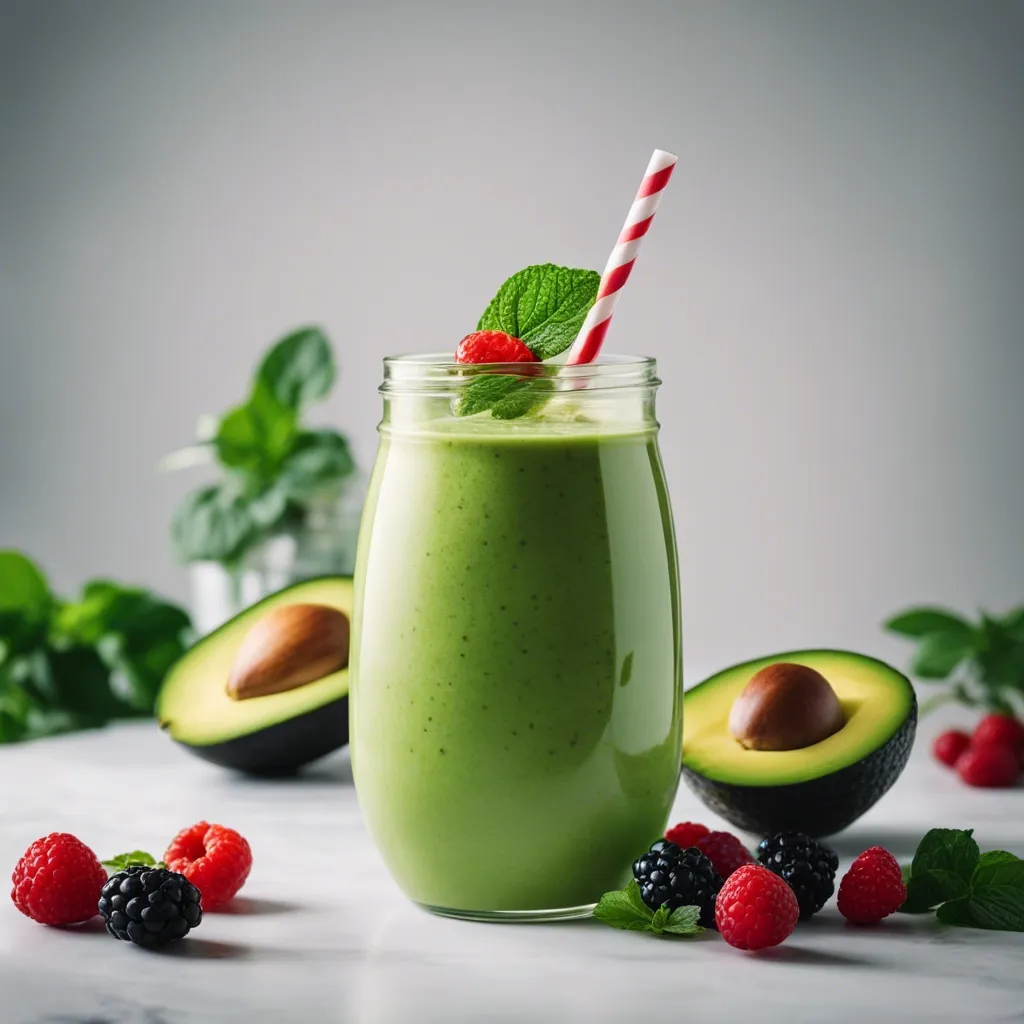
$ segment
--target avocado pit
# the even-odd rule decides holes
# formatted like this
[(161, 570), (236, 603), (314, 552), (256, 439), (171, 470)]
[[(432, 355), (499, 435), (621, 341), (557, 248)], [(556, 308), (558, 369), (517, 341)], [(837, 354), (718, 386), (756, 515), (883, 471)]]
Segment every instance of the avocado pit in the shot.
[(838, 697), (825, 677), (812, 667), (779, 661), (756, 672), (733, 703), (729, 717), (729, 731), (736, 740), (748, 749), (768, 751), (784, 751), (804, 748), (820, 742), (844, 727), (845, 717)]

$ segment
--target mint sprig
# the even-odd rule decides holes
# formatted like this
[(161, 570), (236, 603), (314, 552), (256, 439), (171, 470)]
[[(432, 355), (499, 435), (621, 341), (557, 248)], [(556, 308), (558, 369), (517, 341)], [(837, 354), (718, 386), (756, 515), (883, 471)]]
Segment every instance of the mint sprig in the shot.
[(540, 360), (553, 358), (568, 348), (576, 338), (587, 314), (596, 299), (601, 276), (596, 271), (563, 267), (549, 263), (528, 267), (507, 278), (478, 321), (477, 330), (498, 330), (521, 339)]
[(122, 871), (131, 866), (138, 866), (158, 868), (166, 868), (166, 864), (162, 861), (155, 860), (152, 855), (144, 851), (136, 850), (130, 852), (119, 854), (106, 860), (101, 861), (102, 865), (111, 869), (115, 872)]
[(912, 863), (904, 872), (907, 888), (907, 898), (901, 910), (905, 913), (927, 913), (934, 910), (941, 922), (951, 925), (994, 930), (1024, 931), (1024, 861), (1010, 852), (997, 850), (981, 853), (971, 830), (933, 829), (926, 834), (919, 845)]
[(638, 884), (634, 878), (624, 889), (605, 893), (592, 913), (595, 918), (605, 924), (622, 930), (641, 931), (659, 935), (692, 935), (701, 933), (704, 929), (699, 925), (700, 907), (686, 906), (670, 911), (667, 905), (662, 905), (657, 911), (653, 911), (643, 902)]
[[(568, 349), (576, 338), (590, 308), (596, 299), (601, 276), (595, 271), (563, 267), (548, 263), (530, 266), (508, 278), (488, 305), (477, 326), (477, 330), (498, 330), (522, 340), (539, 360), (551, 359)], [(549, 387), (535, 376), (520, 376), (508, 374), (482, 374), (465, 385), (455, 403), (455, 413), (461, 417), (489, 411), (494, 418), (510, 420), (526, 415), (543, 403), (550, 393)]]

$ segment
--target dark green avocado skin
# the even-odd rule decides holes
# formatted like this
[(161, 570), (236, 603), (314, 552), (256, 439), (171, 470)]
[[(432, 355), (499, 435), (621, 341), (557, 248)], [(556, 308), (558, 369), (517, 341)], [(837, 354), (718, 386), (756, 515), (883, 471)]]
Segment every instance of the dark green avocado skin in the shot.
[(682, 772), (687, 784), (707, 806), (739, 829), (764, 836), (787, 830), (796, 830), (815, 837), (832, 835), (848, 827), (881, 798), (894, 784), (906, 765), (913, 745), (917, 720), (916, 696), (909, 713), (899, 730), (884, 744), (859, 762), (820, 778), (790, 785), (758, 787), (733, 785), (707, 778), (683, 766)]
[(320, 758), (345, 745), (349, 737), (348, 697), (346, 696), (297, 717), (283, 721), (267, 728), (220, 743), (207, 745), (181, 744), (194, 754), (217, 765), (252, 775), (269, 776), (291, 775), (302, 766)]

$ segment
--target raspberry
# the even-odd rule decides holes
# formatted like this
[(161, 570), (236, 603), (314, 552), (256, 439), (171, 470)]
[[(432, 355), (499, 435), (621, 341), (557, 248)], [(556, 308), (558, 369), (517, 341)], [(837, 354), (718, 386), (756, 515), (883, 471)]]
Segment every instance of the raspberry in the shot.
[(936, 759), (950, 767), (954, 767), (958, 758), (971, 744), (971, 739), (966, 732), (955, 730), (950, 730), (939, 735), (934, 741), (932, 751)]
[(1009, 787), (1015, 785), (1020, 769), (1020, 761), (1012, 748), (1002, 745), (991, 745), (980, 747), (971, 745), (958, 759), (955, 766), (960, 778), (968, 785), (985, 788)]
[(665, 831), (665, 839), (683, 849), (696, 846), (698, 840), (709, 835), (711, 831), (702, 824), (690, 822), (682, 822)]
[(519, 339), (500, 331), (490, 330), (482, 330), (466, 335), (458, 345), (455, 356), (455, 362), (465, 364), (528, 362), (536, 362), (537, 358), (525, 343)]
[(218, 908), (229, 901), (241, 888), (248, 876), (252, 865), (252, 856), (249, 844), (236, 830), (203, 821), (183, 830), (174, 838), (164, 854), (164, 860), (171, 871), (182, 874), (201, 891), (203, 911)]
[(858, 924), (874, 924), (894, 913), (903, 905), (907, 894), (899, 863), (893, 855), (882, 847), (875, 846), (859, 855), (841, 881), (837, 900), (839, 912), (851, 922)]
[(53, 833), (33, 843), (19, 860), (12, 875), (12, 900), (22, 913), (40, 923), (51, 925), (66, 925), (86, 921), (96, 914), (100, 892), (107, 879), (107, 873), (92, 850), (75, 837), (66, 833)]
[(712, 831), (693, 844), (709, 858), (717, 873), (724, 879), (728, 879), (739, 867), (753, 862), (754, 858), (739, 839), (733, 834), (722, 831)]
[(970, 739), (971, 745), (979, 748), (994, 745), (1006, 746), (1011, 748), (1020, 760), (1024, 760), (1024, 723), (1012, 716), (997, 714), (988, 714), (981, 719)]
[(748, 864), (738, 868), (724, 884), (716, 900), (716, 926), (726, 942), (739, 949), (755, 950), (777, 945), (792, 933), (801, 914), (795, 893), (783, 879), (766, 868), (755, 864)]

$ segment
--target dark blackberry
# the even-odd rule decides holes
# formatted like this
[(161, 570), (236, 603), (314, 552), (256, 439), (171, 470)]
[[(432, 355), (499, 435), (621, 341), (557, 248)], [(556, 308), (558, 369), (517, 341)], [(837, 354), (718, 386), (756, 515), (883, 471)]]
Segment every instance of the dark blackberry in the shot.
[(666, 903), (671, 910), (684, 906), (699, 906), (701, 911), (701, 923), (706, 927), (714, 927), (715, 899), (723, 883), (707, 856), (694, 846), (683, 850), (670, 841), (662, 839), (654, 843), (648, 852), (633, 862), (633, 873), (640, 887), (642, 899), (650, 909), (656, 910)]
[(800, 832), (784, 831), (763, 840), (758, 846), (758, 861), (787, 882), (795, 893), (800, 909), (800, 919), (807, 919), (819, 911), (833, 894), (835, 876), (839, 863), (837, 853)]
[(161, 946), (183, 937), (202, 920), (200, 891), (183, 875), (164, 869), (132, 865), (108, 879), (101, 891), (98, 908), (109, 933), (116, 938), (151, 948)]

